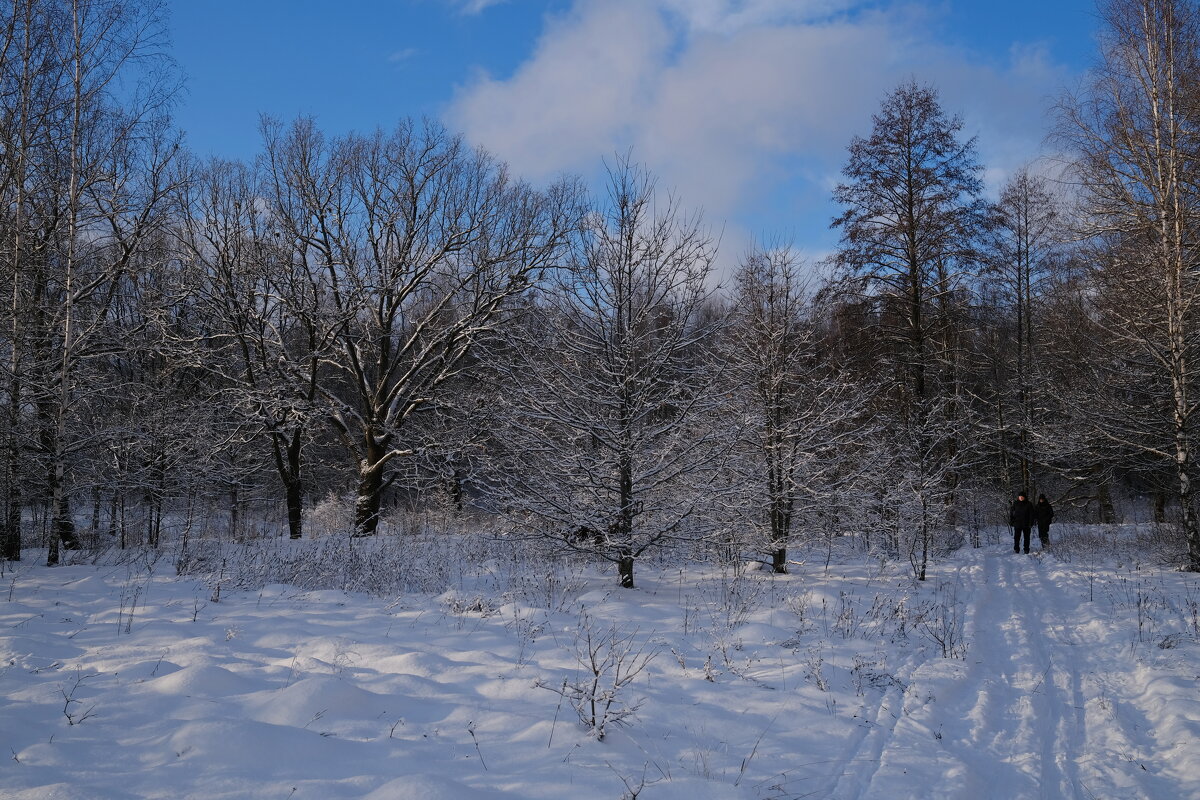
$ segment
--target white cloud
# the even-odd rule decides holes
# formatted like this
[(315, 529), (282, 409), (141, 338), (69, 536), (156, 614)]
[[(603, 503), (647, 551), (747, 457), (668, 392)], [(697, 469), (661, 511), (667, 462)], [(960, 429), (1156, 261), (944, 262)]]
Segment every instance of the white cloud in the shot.
[(894, 41), (887, 27), (878, 22), (746, 29), (735, 37), (700, 37), (659, 76), (655, 101), (645, 108), (635, 145), (646, 161), (678, 185), (685, 198), (697, 197), (714, 213), (728, 215), (769, 176), (777, 160), (797, 153), (840, 153), (891, 80), (891, 52)]
[[(981, 153), (997, 180), (1037, 155), (1047, 124), (1045, 108), (1066, 77), (1038, 47), (1015, 50), (1006, 63), (989, 63), (930, 39), (931, 19), (920, 6), (880, 7), (850, 0), (577, 0), (567, 14), (549, 19), (538, 43), (526, 61), (510, 76), (481, 75), (459, 90), (447, 113), (452, 125), (511, 164), (516, 173), (539, 180), (565, 171), (594, 175), (600, 160), (628, 148), (687, 204), (703, 207), (713, 224), (724, 227), (727, 246), (767, 234), (792, 212), (822, 218), (785, 224), (824, 231), (832, 214), (827, 201), (852, 135), (868, 135), (872, 117), (885, 93), (909, 76), (938, 86), (946, 112), (964, 114), (968, 135), (979, 133)], [(828, 235), (813, 246), (829, 246)]]
[(565, 170), (579, 170), (592, 167), (599, 158), (612, 154), (638, 125), (653, 97), (654, 76), (661, 75), (671, 38), (665, 20), (649, 3), (624, 0), (584, 0), (567, 16), (550, 20), (532, 56), (511, 78), (500, 80), (483, 75), (459, 93), (449, 114), (454, 123), (470, 137), (507, 160), (524, 175), (541, 178)]
[(869, 5), (863, 0), (662, 0), (664, 6), (685, 21), (690, 30), (732, 34), (750, 28), (788, 24), (812, 24)]
[(497, 5), (507, 2), (507, 0), (450, 0), (451, 5), (455, 6), (462, 14), (470, 16), (479, 14), (488, 8)]
[(401, 63), (417, 56), (421, 52), (416, 48), (406, 48), (392, 53), (386, 58), (389, 63)]

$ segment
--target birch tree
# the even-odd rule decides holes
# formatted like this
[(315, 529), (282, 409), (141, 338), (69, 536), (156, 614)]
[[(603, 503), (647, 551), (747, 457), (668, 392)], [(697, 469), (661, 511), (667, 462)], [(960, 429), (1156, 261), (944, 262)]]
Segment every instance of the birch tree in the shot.
[(1110, 0), (1102, 4), (1101, 61), (1083, 95), (1068, 100), (1063, 107), (1063, 134), (1079, 155), (1078, 169), (1086, 200), (1089, 232), (1109, 256), (1099, 263), (1097, 312), (1116, 350), (1094, 364), (1100, 378), (1137, 388), (1122, 411), (1111, 407), (1096, 430), (1121, 446), (1171, 465), (1187, 545), (1186, 568), (1200, 572), (1200, 529), (1194, 505), (1196, 386), (1193, 374), (1200, 338), (1197, 333), (1200, 292), (1200, 232), (1197, 214), (1196, 155), (1199, 151), (1195, 81), (1200, 72), (1197, 56), (1197, 12), (1194, 4), (1183, 0)]
[(63, 78), (63, 64), (48, 57), (58, 20), (54, 8), (38, 0), (25, 0), (7, 5), (0, 23), (0, 122), (0, 194), (2, 198), (3, 276), (7, 291), (5, 300), (4, 387), (5, 396), (3, 475), (4, 507), (0, 518), (2, 557), (11, 560), (21, 559), (21, 520), (27, 477), (33, 473), (23, 459), (33, 449), (23, 414), (28, 366), (25, 325), (29, 283), (29, 263), (42, 258), (44, 237), (34, 237), (31, 198), (46, 190), (47, 171), (43, 162), (49, 151), (47, 140), (53, 128), (56, 90)]
[[(73, 423), (74, 411), (90, 387), (81, 374), (98, 357), (117, 282), (151, 232), (159, 226), (175, 145), (162, 116), (171, 88), (161, 49), (163, 31), (157, 3), (108, 0), (44, 0), (13, 4), (5, 22), (16, 59), (6, 89), (6, 127), (10, 133), (8, 188), (15, 207), (13, 235), (9, 239), (13, 343), (8, 380), (10, 418), (24, 407), (36, 409), (36, 439), (32, 443), (53, 520), (47, 562), (58, 563), (60, 542), (74, 542), (68, 478), (70, 457), (89, 441)], [(9, 495), (10, 532), (15, 520), (22, 498)]]

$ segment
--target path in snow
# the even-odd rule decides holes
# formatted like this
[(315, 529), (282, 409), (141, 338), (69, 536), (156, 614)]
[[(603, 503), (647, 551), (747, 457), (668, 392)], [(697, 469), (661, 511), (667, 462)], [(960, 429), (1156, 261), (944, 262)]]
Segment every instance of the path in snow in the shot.
[(958, 566), (949, 578), (969, 599), (966, 634), (971, 646), (966, 659), (913, 660), (904, 665), (836, 764), (827, 788), (828, 797), (865, 799), (886, 798), (924, 786), (928, 798), (1072, 798), (1171, 798), (1189, 796), (1197, 787), (1170, 758), (1171, 743), (1156, 733), (1157, 710), (1145, 707), (1155, 696), (1139, 681), (1125, 679), (1140, 670), (1127, 641), (1105, 641), (1110, 628), (1095, 624), (1095, 608), (1085, 608), (1088, 590), (1084, 576), (1040, 557), (980, 550), (978, 557)]

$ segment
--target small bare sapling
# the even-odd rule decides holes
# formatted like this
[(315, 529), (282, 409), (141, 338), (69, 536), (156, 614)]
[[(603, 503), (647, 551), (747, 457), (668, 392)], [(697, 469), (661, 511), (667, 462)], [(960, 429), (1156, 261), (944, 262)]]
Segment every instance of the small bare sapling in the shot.
[(69, 686), (65, 684), (60, 686), (60, 691), (64, 699), (63, 713), (71, 727), (94, 715), (95, 704), (91, 705), (84, 710), (74, 707), (81, 705), (81, 701), (74, 697), (85, 680), (96, 676), (83, 674), (82, 669), (77, 669), (74, 677)]
[(565, 679), (559, 684), (537, 683), (542, 687), (558, 693), (573, 705), (581, 722), (597, 740), (603, 740), (610, 725), (626, 723), (641, 706), (641, 699), (630, 700), (628, 688), (658, 653), (645, 652), (645, 644), (637, 644), (637, 631), (623, 636), (614, 626), (603, 632), (596, 632), (592, 618), (584, 614), (580, 621), (575, 643), (575, 657), (582, 670), (577, 680)]

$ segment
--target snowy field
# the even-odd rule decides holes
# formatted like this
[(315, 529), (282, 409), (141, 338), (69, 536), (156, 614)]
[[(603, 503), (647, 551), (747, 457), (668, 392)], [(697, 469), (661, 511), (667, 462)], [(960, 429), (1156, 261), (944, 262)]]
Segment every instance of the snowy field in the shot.
[(1055, 554), (1015, 556), (1001, 538), (939, 558), (927, 583), (913, 584), (906, 564), (814, 551), (787, 576), (704, 568), (640, 565), (637, 590), (621, 591), (601, 569), (563, 564), (531, 576), (497, 562), (463, 576), (449, 570), (446, 591), (386, 596), (272, 584), (255, 590), (215, 575), (179, 578), (169, 557), (45, 568), (43, 551), (29, 550), (23, 563), (5, 565), (0, 600), (0, 796), (12, 800), (98, 800), (102, 798), (221, 798), (423, 800), (577, 799), (716, 800), (743, 798), (1198, 798), (1200, 785), (1200, 576), (1175, 572), (1108, 546), (1109, 532), (1081, 529)]

